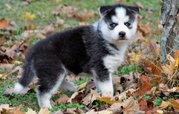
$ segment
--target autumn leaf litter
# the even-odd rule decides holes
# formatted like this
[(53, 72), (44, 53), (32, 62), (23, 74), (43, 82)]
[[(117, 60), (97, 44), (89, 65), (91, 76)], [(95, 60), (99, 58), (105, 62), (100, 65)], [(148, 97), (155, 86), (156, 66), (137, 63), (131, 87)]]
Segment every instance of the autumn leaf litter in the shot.
[[(156, 42), (155, 39), (151, 41), (147, 37), (153, 32), (148, 24), (144, 24), (140, 21), (138, 26), (139, 30), (136, 36), (136, 41), (130, 47), (126, 57), (125, 65), (129, 65), (132, 64), (141, 67), (143, 70), (139, 72), (129, 72), (126, 74), (118, 74), (117, 72), (113, 78), (113, 80), (115, 91), (115, 97), (101, 97), (99, 93), (94, 89), (94, 83), (92, 79), (79, 85), (78, 91), (74, 92), (70, 97), (60, 92), (56, 94), (61, 94), (59, 98), (52, 103), (63, 104), (70, 104), (63, 110), (59, 110), (52, 113), (57, 114), (84, 114), (82, 113), (91, 114), (118, 114), (122, 113), (127, 114), (138, 114), (165, 113), (169, 111), (178, 112), (179, 110), (179, 87), (178, 83), (179, 77), (179, 51), (175, 49), (175, 57), (170, 56), (172, 55), (167, 55), (167, 59), (169, 60), (169, 64), (161, 64), (158, 62), (159, 58), (159, 46)], [(4, 35), (0, 31), (0, 36), (2, 39), (0, 46), (0, 68), (5, 69), (5, 71), (0, 74), (0, 80), (8, 80), (12, 75), (16, 75), (18, 79), (22, 71), (22, 67), (24, 56), (29, 48), (28, 41), (34, 36), (40, 39), (43, 39), (57, 30), (55, 29), (60, 29), (64, 26), (65, 22), (60, 16), (65, 14), (67, 18), (79, 20), (79, 25), (86, 24), (90, 17), (91, 18), (96, 16), (97, 12), (84, 10), (79, 13), (79, 9), (73, 6), (64, 5), (60, 5), (53, 13), (57, 18), (56, 23), (52, 23), (42, 28), (38, 29), (34, 26), (33, 20), (37, 17), (33, 14), (28, 12), (22, 15), (22, 19), (23, 18), (27, 20), (28, 25), (24, 25), (24, 30), (21, 34), (22, 41), (11, 41), (14, 42), (7, 45), (3, 45), (13, 37), (12, 31), (16, 31), (16, 25), (14, 21), (6, 19), (0, 19), (0, 27), (1, 31), (8, 33), (10, 35)], [(51, 114), (50, 110), (46, 109), (41, 109), (38, 111), (34, 111), (34, 109), (28, 108), (27, 112), (24, 113), (21, 109), (22, 109), (23, 105), (17, 107), (13, 107), (8, 104), (0, 104), (0, 112), (3, 114)], [(69, 76), (66, 80), (79, 80), (79, 77)], [(69, 105), (79, 103), (79, 107), (75, 108)], [(27, 1), (22, 4), (28, 5), (31, 1)], [(27, 88), (29, 89), (22, 94), (24, 94), (34, 88)], [(138, 6), (142, 7), (141, 3), (137, 3)], [(6, 90), (6, 93), (11, 92), (11, 90)], [(34, 81), (33, 85), (36, 83)]]

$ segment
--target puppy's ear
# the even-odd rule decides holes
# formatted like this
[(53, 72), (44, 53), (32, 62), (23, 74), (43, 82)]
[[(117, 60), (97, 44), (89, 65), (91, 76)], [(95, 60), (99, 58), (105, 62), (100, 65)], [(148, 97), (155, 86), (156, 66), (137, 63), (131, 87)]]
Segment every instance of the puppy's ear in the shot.
[(99, 11), (100, 16), (102, 16), (106, 14), (111, 10), (112, 6), (102, 6), (98, 9)]
[(132, 6), (128, 6), (128, 9), (132, 11), (137, 14), (141, 13), (140, 12), (139, 8), (137, 7)]

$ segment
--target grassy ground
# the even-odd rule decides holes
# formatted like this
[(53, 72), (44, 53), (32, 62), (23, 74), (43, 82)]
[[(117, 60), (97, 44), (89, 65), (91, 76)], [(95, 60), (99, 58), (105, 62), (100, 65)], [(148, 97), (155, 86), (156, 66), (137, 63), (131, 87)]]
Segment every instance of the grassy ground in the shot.
[[(36, 26), (36, 28), (40, 28), (47, 25), (52, 22), (56, 19), (54, 15), (51, 13), (56, 9), (58, 5), (62, 4), (66, 4), (78, 7), (80, 9), (85, 9), (92, 10), (96, 11), (98, 7), (102, 5), (113, 4), (115, 0), (88, 0), (84, 2), (84, 0), (36, 0), (32, 0), (31, 4), (24, 6), (22, 4), (22, 0), (0, 0), (0, 11), (1, 11), (0, 15), (0, 19), (3, 18), (15, 21), (17, 24), (18, 28), (23, 28), (24, 24), (26, 24), (25, 20), (21, 18), (26, 12), (30, 12), (36, 15), (34, 22)], [(20, 95), (13, 95), (10, 97), (2, 96), (2, 95), (4, 91), (7, 87), (13, 86), (16, 79), (15, 76), (13, 77), (11, 79), (11, 77), (5, 80), (1, 80), (0, 85), (0, 104), (9, 104), (13, 106), (17, 106), (21, 104), (25, 105), (26, 107), (30, 107), (38, 111), (38, 107), (35, 94), (34, 92), (30, 92), (24, 96)], [(143, 20), (144, 23), (149, 23), (154, 31), (155, 29), (156, 31), (160, 18), (160, 7), (159, 0), (123, 0), (128, 4), (132, 5), (137, 2), (136, 1), (140, 2), (143, 6), (144, 8), (140, 14), (144, 17)], [(65, 23), (66, 23), (70, 26), (75, 26), (79, 24), (79, 21), (75, 20), (76, 19), (71, 19), (64, 17)], [(87, 80), (85, 77), (84, 80), (79, 81), (75, 82), (75, 83), (79, 84)], [(53, 111), (57, 110), (60, 106), (53, 106)], [(94, 22), (94, 19), (90, 19), (89, 22)], [(23, 29), (18, 29), (21, 30), (19, 34), (23, 32)], [(155, 37), (157, 38), (159, 36), (155, 36), (151, 35), (151, 37)], [(36, 42), (36, 41), (35, 37), (32, 42)]]

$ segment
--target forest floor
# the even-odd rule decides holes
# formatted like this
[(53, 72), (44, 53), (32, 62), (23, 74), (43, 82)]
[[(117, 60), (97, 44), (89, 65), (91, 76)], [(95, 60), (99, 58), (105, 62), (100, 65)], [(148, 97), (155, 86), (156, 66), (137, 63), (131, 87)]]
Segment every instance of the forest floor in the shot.
[[(126, 114), (146, 113), (147, 114), (178, 113), (179, 109), (179, 68), (179, 51), (175, 50), (175, 57), (167, 56), (169, 63), (167, 64), (159, 64), (160, 54), (159, 56), (160, 48), (159, 43), (162, 31), (161, 18), (161, 4), (159, 0), (154, 0), (150, 1), (144, 0), (88, 0), (84, 2), (84, 0), (12, 0), (0, 0), (0, 81), (0, 114), (38, 114), (47, 114), (51, 113), (66, 114), (81, 114), (85, 113), (90, 114), (110, 114), (114, 113), (118, 114), (122, 112)], [(138, 27), (138, 31), (134, 43), (129, 48), (129, 50), (126, 55), (125, 63), (118, 69), (113, 78), (115, 93), (114, 98), (102, 97), (96, 92), (92, 79), (86, 74), (81, 74), (81, 76), (68, 76), (67, 79), (78, 85), (78, 91), (74, 93), (70, 92), (64, 92), (58, 91), (52, 98), (52, 108), (48, 110), (46, 109), (41, 109), (38, 107), (35, 89), (35, 81), (30, 85), (26, 94), (12, 94), (9, 96), (4, 96), (3, 93), (9, 88), (13, 87), (18, 78), (21, 76), (24, 56), (29, 48), (38, 41), (45, 38), (45, 37), (54, 32), (59, 31), (71, 27), (80, 26), (93, 23), (99, 18), (98, 11), (99, 6), (118, 3), (116, 2), (123, 2), (124, 4), (133, 5), (139, 7), (141, 11)]]

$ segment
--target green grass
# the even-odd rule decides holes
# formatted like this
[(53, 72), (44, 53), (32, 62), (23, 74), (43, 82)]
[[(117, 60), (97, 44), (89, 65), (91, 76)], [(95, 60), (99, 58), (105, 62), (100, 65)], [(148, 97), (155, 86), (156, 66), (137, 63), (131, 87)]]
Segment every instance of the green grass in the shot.
[(89, 81), (89, 80), (88, 76), (84, 75), (80, 80), (74, 80), (73, 83), (77, 85), (79, 85)]
[(84, 105), (81, 105), (77, 103), (73, 104), (69, 103), (70, 104), (56, 104), (51, 107), (53, 108), (49, 110), (52, 112), (54, 112), (59, 110), (63, 111), (68, 108), (76, 108), (80, 109), (84, 108)]
[(28, 92), (27, 94), (23, 95), (17, 94), (13, 94), (8, 96), (4, 96), (3, 94), (6, 89), (10, 87), (13, 87), (15, 83), (16, 79), (16, 77), (14, 76), (9, 78), (8, 79), (1, 82), (0, 83), (1, 87), (0, 88), (0, 104), (9, 104), (10, 106), (17, 107), (20, 105), (23, 105), (23, 109), (25, 109), (29, 107), (30, 108), (35, 109), (33, 110), (37, 110), (39, 109), (36, 98), (36, 94), (33, 92)]
[(132, 72), (136, 73), (141, 72), (142, 72), (142, 68), (136, 65), (131, 65), (133, 64), (126, 66), (124, 66), (118, 70), (117, 74), (122, 75), (128, 74)]

